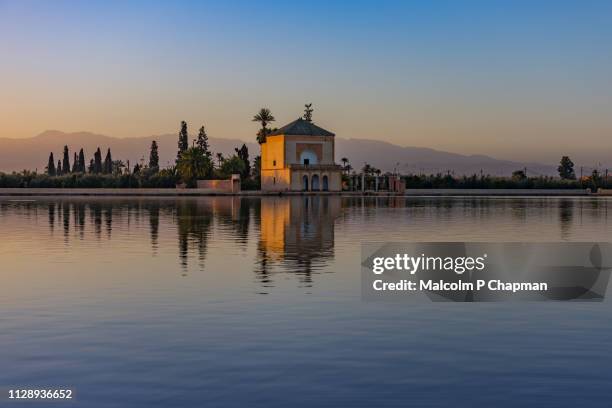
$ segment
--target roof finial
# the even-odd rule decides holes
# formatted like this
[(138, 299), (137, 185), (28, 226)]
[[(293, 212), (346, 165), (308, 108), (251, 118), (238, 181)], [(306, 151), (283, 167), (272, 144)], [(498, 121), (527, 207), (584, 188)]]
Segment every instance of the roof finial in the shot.
[(310, 104), (305, 104), (305, 109), (304, 111), (305, 113), (303, 117), (305, 121), (312, 122), (312, 115), (313, 109), (310, 107), (312, 107), (312, 103), (308, 103)]

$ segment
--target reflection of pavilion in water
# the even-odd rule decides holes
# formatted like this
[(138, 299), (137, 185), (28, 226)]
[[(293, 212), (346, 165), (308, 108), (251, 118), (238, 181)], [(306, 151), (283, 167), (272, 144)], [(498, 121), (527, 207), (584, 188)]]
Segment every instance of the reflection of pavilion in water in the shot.
[(256, 271), (261, 281), (264, 286), (271, 286), (271, 274), (279, 267), (285, 272), (296, 274), (306, 286), (310, 286), (312, 279), (312, 275), (325, 266), (327, 260), (334, 256), (334, 222), (340, 213), (341, 205), (341, 198), (332, 196), (300, 196), (294, 197), (262, 198), (261, 202), (260, 219), (260, 239), (258, 247), (258, 267)]

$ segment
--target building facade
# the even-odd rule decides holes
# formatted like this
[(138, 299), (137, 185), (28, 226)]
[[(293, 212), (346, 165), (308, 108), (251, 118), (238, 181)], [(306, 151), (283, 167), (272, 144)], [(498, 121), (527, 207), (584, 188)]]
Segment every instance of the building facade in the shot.
[(341, 167), (334, 162), (335, 149), (335, 134), (323, 129), (304, 119), (300, 118), (267, 135), (265, 142), (261, 146), (261, 187), (263, 191), (340, 191), (342, 186), (341, 177)]

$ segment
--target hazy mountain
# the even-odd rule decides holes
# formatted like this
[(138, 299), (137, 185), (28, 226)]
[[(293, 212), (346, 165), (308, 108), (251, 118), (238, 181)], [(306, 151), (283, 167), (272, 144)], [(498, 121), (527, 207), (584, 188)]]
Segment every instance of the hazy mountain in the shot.
[(336, 159), (338, 163), (342, 157), (348, 158), (353, 168), (357, 170), (362, 168), (365, 162), (386, 171), (392, 171), (396, 168), (402, 173), (423, 173), (427, 174), (453, 172), (457, 175), (467, 174), (468, 175), (481, 173), (495, 175), (511, 175), (513, 171), (526, 168), (529, 175), (557, 175), (557, 166), (537, 163), (523, 163), (497, 159), (483, 155), (464, 155), (420, 147), (401, 147), (390, 143), (365, 139), (345, 139), (337, 138), (336, 149)]
[[(539, 174), (556, 175), (556, 166), (534, 163), (523, 163), (501, 160), (481, 155), (463, 155), (419, 147), (402, 147), (385, 142), (365, 139), (350, 139), (336, 138), (336, 159), (339, 164), (342, 157), (347, 157), (356, 170), (362, 168), (365, 162), (385, 171), (392, 171), (396, 167), (403, 173), (432, 173), (452, 171), (456, 174), (470, 174), (483, 172), (490, 174), (509, 175), (515, 170), (527, 167), (529, 174)], [(161, 166), (173, 162), (176, 156), (177, 144), (177, 135), (173, 134), (128, 138), (117, 138), (86, 132), (65, 133), (60, 131), (50, 130), (31, 138), (20, 139), (0, 138), (0, 171), (19, 171), (25, 168), (43, 170), (47, 163), (49, 152), (54, 151), (55, 161), (61, 159), (64, 144), (69, 146), (71, 163), (73, 153), (84, 147), (87, 163), (98, 146), (102, 149), (104, 155), (109, 146), (114, 159), (129, 160), (132, 165), (143, 160), (147, 162), (151, 141), (156, 140), (159, 146)], [(235, 147), (241, 146), (244, 141), (237, 139), (226, 139), (210, 137), (211, 150), (226, 155), (233, 153)], [(259, 155), (259, 146), (254, 142), (246, 142), (252, 158)]]
[[(106, 149), (110, 146), (113, 159), (120, 159), (125, 162), (130, 161), (132, 168), (135, 163), (142, 161), (148, 163), (151, 141), (156, 140), (159, 146), (160, 166), (164, 167), (169, 163), (174, 163), (177, 151), (177, 134), (156, 135), (147, 137), (117, 138), (86, 132), (66, 133), (54, 130), (48, 130), (35, 137), (22, 139), (0, 138), (0, 171), (20, 171), (24, 169), (37, 169), (42, 172), (48, 161), (49, 152), (53, 151), (55, 161), (62, 159), (64, 144), (69, 147), (71, 165), (73, 158), (73, 153), (83, 147), (88, 164), (98, 146), (102, 151), (102, 157), (106, 155)], [(225, 155), (234, 153), (234, 147), (240, 147), (244, 142), (236, 139), (224, 139), (209, 137), (212, 152), (220, 152)], [(256, 143), (246, 143), (249, 149), (254, 157), (258, 154), (259, 148)]]

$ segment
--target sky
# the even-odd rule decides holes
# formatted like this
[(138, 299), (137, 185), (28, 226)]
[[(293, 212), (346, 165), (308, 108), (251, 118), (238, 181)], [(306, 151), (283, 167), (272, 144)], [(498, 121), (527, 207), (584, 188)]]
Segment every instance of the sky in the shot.
[(513, 160), (558, 161), (560, 154), (569, 154), (582, 162), (612, 159), (612, 2), (608, 1), (335, 1), (199, 2), (111, 1), (0, 1), (0, 137), (29, 138), (49, 129), (92, 132), (119, 137), (133, 137), (177, 132), (181, 120), (186, 120), (194, 132), (203, 123), (211, 136), (253, 140), (258, 126), (250, 120), (259, 107), (269, 107), (281, 126), (302, 115), (304, 103), (313, 102), (315, 123), (343, 137), (383, 140), (404, 146), (420, 146), (467, 154), (485, 154)]

